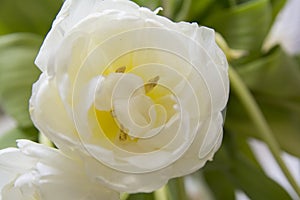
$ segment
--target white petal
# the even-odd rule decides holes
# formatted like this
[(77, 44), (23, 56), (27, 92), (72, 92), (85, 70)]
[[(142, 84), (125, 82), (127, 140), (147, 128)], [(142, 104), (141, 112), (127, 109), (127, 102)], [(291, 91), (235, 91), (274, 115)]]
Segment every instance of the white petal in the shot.
[(0, 162), (1, 160), (0, 171), (1, 178), (0, 191), (0, 197), (2, 196), (3, 200), (11, 200), (12, 198), (18, 200), (41, 200), (64, 199), (68, 200), (79, 199), (87, 200), (94, 199), (119, 199), (119, 194), (102, 186), (102, 185), (92, 180), (84, 173), (83, 162), (77, 157), (70, 158), (63, 155), (57, 150), (25, 140), (21, 140), (17, 143), (21, 150), (15, 149), (5, 149), (0, 151)]
[(31, 117), (35, 125), (48, 137), (56, 144), (59, 146), (63, 146), (64, 143), (74, 143), (77, 139), (77, 134), (74, 126), (72, 120), (67, 112), (65, 107), (58, 93), (58, 90), (54, 81), (54, 80), (48, 77), (44, 74), (42, 74), (37, 82), (33, 85), (32, 94), (30, 101), (30, 111)]
[(59, 45), (72, 28), (86, 18), (86, 17), (95, 13), (100, 13), (109, 8), (110, 9), (114, 8), (115, 9), (133, 12), (136, 12), (137, 5), (129, 1), (125, 0), (106, 0), (102, 1), (98, 0), (87, 0), (83, 1), (75, 0), (66, 0), (64, 3), (62, 8), (55, 20), (52, 27), (45, 40), (37, 57), (35, 62), (43, 72), (50, 65), (51, 59), (54, 55), (57, 50)]
[[(199, 158), (205, 160), (203, 159), (208, 158), (208, 160), (211, 160), (213, 155), (216, 150), (215, 148), (219, 148), (219, 144), (222, 139), (222, 130), (223, 118), (221, 114), (222, 113), (219, 113), (216, 118), (212, 118), (210, 123), (209, 128), (206, 133), (205, 137), (203, 140), (199, 153)], [(213, 153), (212, 154), (212, 155), (209, 154)]]
[[(19, 150), (14, 148), (10, 148), (6, 149), (0, 150), (0, 178), (1, 176), (0, 183), (0, 190), (7, 184), (14, 180), (16, 176), (16, 174), (23, 173), (32, 167), (31, 163), (35, 161), (35, 159), (29, 158), (25, 155), (21, 154)], [(18, 164), (15, 162), (19, 162)]]
[[(112, 108), (112, 95), (114, 91), (114, 88), (121, 77), (123, 75), (115, 73), (110, 75), (109, 76), (99, 80), (98, 87), (95, 93), (95, 105), (96, 109), (104, 111), (110, 111)], [(101, 84), (100, 82), (101, 80)]]

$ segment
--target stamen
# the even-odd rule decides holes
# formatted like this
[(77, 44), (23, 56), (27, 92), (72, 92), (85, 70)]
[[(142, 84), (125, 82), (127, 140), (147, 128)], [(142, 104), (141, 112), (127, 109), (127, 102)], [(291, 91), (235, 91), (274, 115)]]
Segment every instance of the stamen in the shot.
[(119, 139), (121, 141), (126, 141), (128, 137), (128, 134), (126, 133), (122, 130), (120, 130)]
[(119, 73), (124, 73), (126, 70), (126, 66), (121, 66), (123, 67), (120, 67), (114, 72)]
[(116, 118), (116, 115), (114, 110), (113, 108), (110, 112), (112, 117), (115, 118)]
[(155, 85), (156, 87), (160, 78), (161, 77), (157, 76), (153, 78), (148, 81), (149, 82), (144, 85), (145, 91), (147, 93), (148, 93), (155, 88)]

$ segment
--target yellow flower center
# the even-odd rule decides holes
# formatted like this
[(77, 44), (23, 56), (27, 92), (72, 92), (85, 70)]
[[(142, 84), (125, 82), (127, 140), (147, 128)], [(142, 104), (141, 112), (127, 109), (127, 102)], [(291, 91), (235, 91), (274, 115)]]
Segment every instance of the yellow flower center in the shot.
[[(111, 108), (106, 110), (96, 109), (96, 114), (98, 123), (104, 134), (112, 143), (124, 149), (140, 140), (149, 138), (159, 133), (159, 127), (163, 128), (163, 126), (176, 112), (175, 106), (176, 100), (170, 90), (159, 83), (160, 81), (160, 76), (158, 75), (145, 81), (137, 74), (135, 74), (135, 68), (131, 66), (122, 66), (111, 71), (112, 68), (108, 68), (104, 73), (105, 80), (114, 85), (109, 86), (109, 92), (104, 89), (103, 94), (106, 95), (112, 95), (109, 97)], [(118, 87), (130, 88), (131, 87), (135, 88), (135, 90), (128, 90), (128, 100), (122, 96), (121, 98), (119, 94), (114, 95), (114, 92), (118, 93)], [(135, 84), (132, 78), (137, 78), (137, 80), (143, 80), (143, 85), (130, 86), (130, 84)], [(120, 89), (120, 93), (126, 93), (126, 89)], [(156, 132), (152, 130), (157, 128), (158, 128)], [(128, 83), (128, 87), (124, 86)], [(117, 80), (112, 80), (116, 77)]]

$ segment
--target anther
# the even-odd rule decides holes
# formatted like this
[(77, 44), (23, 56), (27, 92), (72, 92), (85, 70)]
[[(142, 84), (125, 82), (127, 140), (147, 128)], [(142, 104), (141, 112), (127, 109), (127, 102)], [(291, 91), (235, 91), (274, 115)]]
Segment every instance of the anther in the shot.
[(114, 110), (113, 108), (110, 112), (112, 117), (115, 118), (116, 118), (116, 115)]
[(118, 73), (124, 73), (126, 70), (126, 66), (121, 66), (123, 67), (119, 67), (118, 70), (117, 68), (115, 72)]
[(121, 141), (126, 141), (128, 137), (127, 133), (126, 133), (122, 130), (120, 130), (119, 139)]
[(155, 87), (155, 85), (156, 87), (160, 78), (161, 77), (157, 76), (153, 78), (148, 81), (149, 82), (144, 85), (145, 91), (147, 93), (154, 89)]

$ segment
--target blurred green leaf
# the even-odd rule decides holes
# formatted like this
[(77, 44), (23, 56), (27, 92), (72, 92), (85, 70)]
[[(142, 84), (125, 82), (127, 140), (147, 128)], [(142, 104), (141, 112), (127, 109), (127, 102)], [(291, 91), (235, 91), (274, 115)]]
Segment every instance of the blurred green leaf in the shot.
[(268, 177), (261, 171), (256, 168), (248, 161), (243, 157), (238, 157), (238, 159), (233, 160), (233, 165), (234, 167), (231, 172), (231, 178), (234, 183), (239, 187), (252, 199), (258, 200), (273, 199), (283, 199), (287, 200), (291, 199), (287, 192), (275, 182)]
[(294, 57), (299, 66), (300, 66), (300, 52), (298, 55)]
[(28, 104), (31, 93), (31, 89), (32, 85), (37, 79), (40, 73), (38, 69), (34, 64), (34, 60), (41, 44), (42, 40), (40, 37), (32, 34), (12, 34), (8, 35), (2, 36), (0, 38), (0, 102), (5, 112), (15, 119), (20, 127), (27, 127), (33, 125), (30, 119), (28, 110), (29, 108)]
[(150, 0), (152, 1), (146, 0), (131, 0), (141, 6), (146, 7), (152, 10), (153, 10), (159, 7), (160, 5), (161, 7), (161, 0)]
[(26, 139), (34, 141), (37, 141), (38, 139), (38, 132), (33, 125), (29, 127), (25, 128), (14, 128), (10, 130), (5, 133), (0, 135), (0, 149), (6, 148), (9, 147), (15, 147), (16, 145), (16, 140), (19, 139)]
[(138, 193), (136, 194), (130, 194), (128, 198), (125, 200), (155, 200), (155, 198), (154, 193)]
[(246, 136), (242, 134), (231, 134), (232, 140), (235, 140), (235, 148), (239, 150), (239, 152), (245, 156), (251, 164), (256, 166), (258, 169), (262, 169), (262, 168), (256, 158), (252, 150), (249, 145), (248, 140), (249, 138)]
[[(152, 1), (146, 0), (131, 0), (137, 3), (138, 5), (149, 8), (152, 10), (154, 10), (158, 8), (158, 7), (162, 7), (164, 9), (161, 11), (162, 15), (163, 15), (174, 20), (176, 20), (178, 15), (181, 15), (181, 12), (184, 10), (181, 8), (185, 7), (189, 0), (184, 1), (182, 0), (150, 0)], [(189, 4), (187, 9), (188, 10), (189, 10), (190, 4)]]
[(181, 7), (185, 5), (182, 4), (188, 4), (190, 0), (187, 0), (183, 2), (183, 0), (161, 0), (161, 6), (162, 6), (164, 10), (163, 9), (163, 14), (168, 17), (174, 20), (175, 20), (177, 15), (182, 11)]
[(258, 95), (266, 95), (274, 97), (274, 101), (275, 100), (282, 97), (285, 102), (285, 99), (300, 98), (300, 67), (298, 62), (293, 58), (287, 55), (284, 51), (279, 48), (277, 48), (264, 57), (248, 64), (238, 67), (237, 70), (242, 77), (248, 87)]
[(273, 9), (272, 14), (272, 20), (274, 21), (277, 15), (283, 7), (285, 4), (287, 0), (270, 0), (272, 5), (272, 11)]
[(21, 0), (0, 0), (0, 35), (15, 32), (28, 32), (40, 34), (45, 35), (48, 31), (54, 18), (63, 2), (62, 0), (25, 0), (27, 1)]
[(299, 146), (300, 136), (300, 99), (297, 103), (289, 102), (288, 101), (284, 103), (276, 101), (271, 101), (265, 100), (261, 100), (257, 101), (259, 102), (266, 117), (268, 121), (271, 126), (276, 138), (282, 149), (291, 154), (295, 156), (300, 157), (300, 150)]
[[(299, 140), (300, 142), (300, 66), (298, 62), (284, 53), (281, 49), (278, 48), (273, 50), (270, 54), (262, 58), (244, 66), (239, 66), (237, 70), (247, 85), (253, 93), (260, 106), (282, 149), (300, 158)], [(228, 107), (227, 117), (225, 126), (234, 133), (239, 134), (245, 134), (249, 136), (260, 138), (255, 127), (252, 122), (248, 117), (243, 107), (237, 100), (234, 95), (231, 95)]]
[(260, 49), (265, 37), (266, 36), (271, 25), (272, 13), (270, 2), (267, 0), (255, 0), (235, 6), (228, 9), (219, 10), (218, 12), (214, 12), (209, 18), (204, 21), (204, 25), (212, 27), (218, 32), (222, 34), (228, 43), (231, 48), (239, 49), (243, 49), (251, 51), (256, 51)]
[[(234, 0), (236, 3), (237, 4), (242, 4), (250, 1), (252, 0)], [(231, 2), (233, 2), (233, 0), (229, 0)]]
[(192, 0), (192, 6), (190, 8), (189, 14), (187, 20), (188, 21), (192, 21), (197, 20), (199, 23), (202, 19), (202, 18), (206, 16), (209, 11), (209, 9), (215, 4), (213, 4), (215, 0), (200, 0), (202, 1), (196, 0)]
[(191, 3), (189, 11), (186, 19), (184, 20), (192, 22), (195, 21), (199, 23), (199, 25), (205, 25), (212, 28), (212, 24), (206, 24), (207, 19), (209, 19), (216, 15), (220, 12), (223, 12), (231, 7), (231, 0), (200, 0), (202, 1), (196, 0), (191, 0)]
[[(209, 183), (213, 183), (210, 186), (212, 191), (214, 191), (214, 195), (216, 195), (216, 199), (228, 199), (221, 196), (226, 195), (229, 199), (232, 198), (232, 194), (229, 192), (232, 188), (236, 188), (241, 190), (245, 192), (250, 199), (260, 200), (271, 199), (283, 199), (287, 200), (291, 199), (287, 192), (277, 183), (271, 179), (263, 172), (261, 168), (254, 164), (251, 158), (250, 158), (236, 147), (240, 146), (239, 145), (240, 140), (236, 140), (236, 136), (230, 132), (226, 131), (224, 137), (223, 144), (220, 149), (214, 157), (214, 162), (209, 162), (204, 168), (204, 173)], [(221, 183), (217, 183), (218, 179), (217, 175), (219, 175)], [(227, 188), (226, 190), (222, 189), (222, 186)], [(221, 198), (217, 198), (220, 196)]]
[[(274, 101), (259, 100), (258, 102), (266, 118), (268, 123), (272, 129), (275, 137), (281, 148), (285, 151), (297, 157), (300, 157), (299, 140), (300, 142), (300, 112), (299, 103), (285, 102), (285, 104)], [(236, 134), (241, 134), (256, 138), (261, 139), (255, 126), (246, 114), (244, 109), (234, 96), (232, 95), (228, 105), (229, 108), (227, 114), (227, 118), (226, 122), (225, 127)]]
[(204, 173), (205, 171), (204, 175), (206, 182), (209, 186), (215, 199), (222, 199), (231, 200), (235, 200), (235, 188), (227, 177), (226, 174), (219, 170), (214, 169), (212, 170), (205, 170)]

